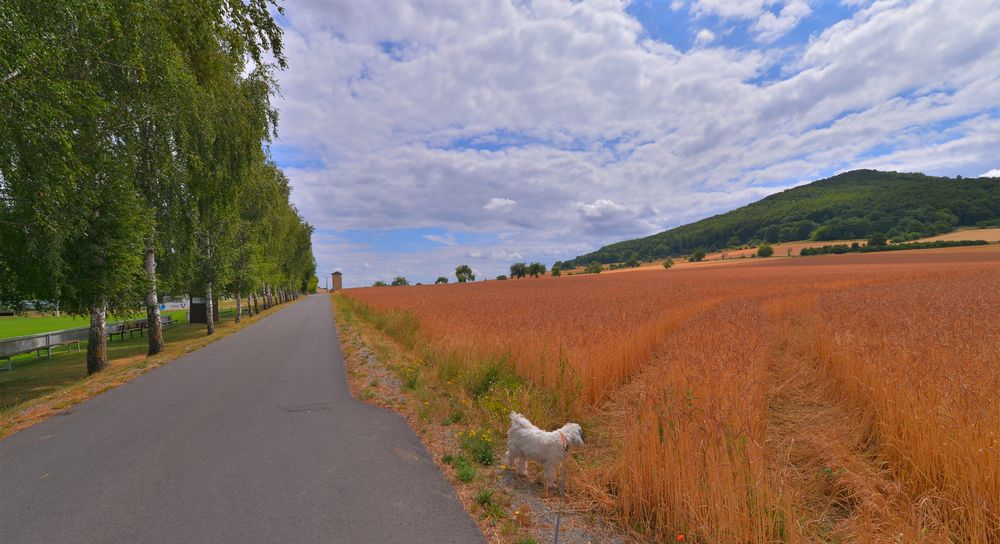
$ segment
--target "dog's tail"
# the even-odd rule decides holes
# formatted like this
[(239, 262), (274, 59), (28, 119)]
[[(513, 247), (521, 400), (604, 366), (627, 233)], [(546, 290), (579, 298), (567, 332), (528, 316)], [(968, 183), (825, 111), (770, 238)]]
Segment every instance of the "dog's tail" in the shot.
[(533, 427), (530, 421), (524, 416), (516, 412), (511, 411), (510, 414), (510, 418), (512, 426), (514, 426), (529, 429)]

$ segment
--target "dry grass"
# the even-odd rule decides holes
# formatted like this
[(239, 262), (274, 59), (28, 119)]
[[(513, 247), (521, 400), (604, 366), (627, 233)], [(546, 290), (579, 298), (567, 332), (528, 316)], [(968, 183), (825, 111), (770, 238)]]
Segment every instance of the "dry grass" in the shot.
[[(378, 310), (373, 316), (393, 315), (394, 326), (382, 328), (422, 354), (427, 364), (468, 382), (498, 360), (530, 385), (513, 395), (491, 397), (491, 402), (522, 408), (547, 425), (580, 417), (596, 439), (574, 484), (579, 496), (630, 527), (664, 541), (682, 533), (695, 542), (859, 541), (1000, 542), (1000, 336), (1000, 247), (990, 247), (758, 261), (753, 265), (643, 271), (628, 274), (438, 286), (347, 290), (346, 294)], [(502, 417), (490, 422), (502, 433)]]

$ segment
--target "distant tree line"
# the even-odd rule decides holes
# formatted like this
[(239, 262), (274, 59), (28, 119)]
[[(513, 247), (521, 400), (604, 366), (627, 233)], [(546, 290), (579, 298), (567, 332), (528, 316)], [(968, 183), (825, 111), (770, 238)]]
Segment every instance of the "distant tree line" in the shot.
[(865, 238), (880, 232), (897, 243), (951, 231), (958, 225), (987, 226), (1000, 223), (1000, 181), (995, 178), (952, 178), (867, 170), (858, 170), (784, 191), (738, 209), (644, 238), (615, 243), (568, 261), (555, 263), (564, 269), (585, 265), (594, 261), (604, 264), (654, 260), (670, 256), (689, 255), (698, 248), (710, 252), (730, 248), (808, 239), (818, 241)]
[(535, 278), (546, 275), (547, 268), (543, 263), (537, 262), (532, 263), (529, 265), (522, 262), (511, 264), (510, 269), (510, 278), (515, 279), (530, 276)]
[(990, 242), (979, 240), (940, 240), (931, 242), (915, 242), (885, 245), (861, 245), (856, 242), (849, 244), (836, 244), (802, 249), (800, 255), (805, 256), (831, 254), (864, 253), (921, 249), (942, 248), (986, 245)]
[[(289, 181), (269, 157), (268, 146), (276, 127), (274, 71), (285, 67), (281, 30), (271, 13), (282, 9), (269, 0), (55, 0), (43, 3), (0, 0), (0, 303), (20, 309), (27, 300), (91, 318), (86, 367), (90, 374), (107, 367), (105, 328), (107, 316), (147, 308), (150, 356), (164, 347), (157, 300), (160, 293), (204, 295), (211, 315), (214, 295), (235, 295), (239, 308), (244, 296), (253, 310), (285, 300), (316, 286), (311, 240), (312, 229), (289, 202)], [(214, 323), (208, 319), (207, 334), (214, 333)]]

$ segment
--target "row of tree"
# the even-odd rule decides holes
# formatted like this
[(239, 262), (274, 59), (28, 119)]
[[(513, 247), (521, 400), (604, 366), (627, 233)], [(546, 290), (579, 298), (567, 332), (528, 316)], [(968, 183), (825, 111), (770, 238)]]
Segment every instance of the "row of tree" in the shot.
[[(280, 29), (272, 17), (273, 0), (51, 0), (43, 8), (28, 0), (0, 0), (0, 303), (19, 309), (28, 301), (91, 317), (87, 359), (88, 374), (107, 367), (105, 328), (107, 313), (124, 314), (146, 306), (150, 355), (163, 349), (157, 294), (204, 294), (211, 317), (213, 299), (221, 294), (242, 297), (260, 293), (266, 302), (284, 300), (315, 285), (315, 266), (311, 246), (312, 229), (290, 203), (288, 180), (270, 159), (267, 148), (276, 128), (274, 71), (285, 66)], [(208, 319), (207, 334), (214, 333), (214, 324)]]
[[(529, 275), (536, 278), (545, 275), (547, 271), (546, 267), (544, 264), (537, 262), (532, 263), (529, 265), (522, 262), (511, 264), (510, 269), (510, 278), (514, 279), (523, 278)], [(560, 274), (558, 267), (554, 267), (553, 275), (557, 276)]]

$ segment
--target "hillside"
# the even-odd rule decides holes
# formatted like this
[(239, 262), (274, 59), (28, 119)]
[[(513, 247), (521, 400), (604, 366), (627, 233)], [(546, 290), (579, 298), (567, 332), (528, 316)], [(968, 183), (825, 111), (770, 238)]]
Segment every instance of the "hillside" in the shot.
[(680, 255), (701, 247), (709, 251), (763, 241), (770, 243), (810, 239), (818, 241), (863, 238), (877, 232), (897, 240), (910, 240), (951, 231), (957, 226), (993, 223), (1000, 219), (1000, 182), (995, 178), (953, 178), (928, 176), (923, 174), (856, 170), (786, 190), (740, 208), (643, 238), (618, 242), (560, 264), (564, 268), (595, 262), (608, 263), (625, 261), (631, 258), (651, 259)]

